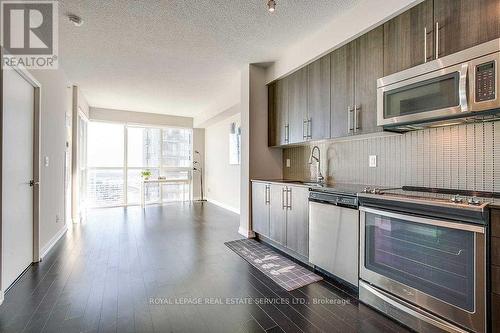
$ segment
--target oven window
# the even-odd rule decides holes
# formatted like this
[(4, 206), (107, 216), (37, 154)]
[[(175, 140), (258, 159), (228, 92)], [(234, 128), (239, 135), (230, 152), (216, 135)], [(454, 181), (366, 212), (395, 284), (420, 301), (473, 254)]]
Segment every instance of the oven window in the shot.
[(366, 212), (365, 264), (366, 268), (384, 276), (425, 293), (443, 301), (469, 311), (474, 311), (474, 256), (475, 244), (473, 232), (415, 223)]
[(454, 72), (449, 74), (392, 90), (388, 91), (384, 93), (384, 118), (386, 119), (394, 117), (403, 116), (412, 114), (458, 106), (459, 104), (459, 72)]

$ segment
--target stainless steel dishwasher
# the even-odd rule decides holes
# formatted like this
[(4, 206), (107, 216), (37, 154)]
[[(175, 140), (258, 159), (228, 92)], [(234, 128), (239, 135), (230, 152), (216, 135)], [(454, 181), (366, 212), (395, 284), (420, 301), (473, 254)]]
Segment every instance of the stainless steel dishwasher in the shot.
[(359, 277), (358, 273), (359, 265), (359, 220), (358, 201), (356, 195), (351, 195), (312, 190), (309, 196), (309, 261), (317, 267), (354, 286), (357, 288)]

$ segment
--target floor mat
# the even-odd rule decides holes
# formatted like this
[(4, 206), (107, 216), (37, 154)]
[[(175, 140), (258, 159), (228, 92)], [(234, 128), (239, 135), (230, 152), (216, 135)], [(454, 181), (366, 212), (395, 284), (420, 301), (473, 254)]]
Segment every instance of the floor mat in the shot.
[(275, 251), (271, 248), (260, 243), (252, 239), (244, 239), (227, 242), (224, 244), (275, 282), (286, 290), (290, 291), (315, 282), (322, 280), (322, 278), (305, 268)]

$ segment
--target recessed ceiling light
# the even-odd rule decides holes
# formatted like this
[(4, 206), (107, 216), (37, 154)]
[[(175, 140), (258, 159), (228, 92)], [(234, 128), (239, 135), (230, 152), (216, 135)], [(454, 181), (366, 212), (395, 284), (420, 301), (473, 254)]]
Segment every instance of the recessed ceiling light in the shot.
[(272, 13), (274, 13), (276, 8), (276, 1), (274, 0), (269, 0), (268, 3), (268, 11)]
[(68, 18), (70, 22), (72, 22), (75, 26), (79, 27), (83, 25), (84, 22), (81, 17), (78, 16), (73, 14), (68, 14)]

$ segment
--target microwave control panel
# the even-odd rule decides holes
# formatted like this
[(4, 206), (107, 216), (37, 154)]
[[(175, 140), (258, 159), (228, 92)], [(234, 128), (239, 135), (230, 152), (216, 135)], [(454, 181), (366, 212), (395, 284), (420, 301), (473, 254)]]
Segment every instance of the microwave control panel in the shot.
[(494, 100), (496, 96), (496, 64), (493, 60), (476, 66), (475, 81), (475, 90), (476, 94), (475, 98), (476, 102), (480, 102)]

